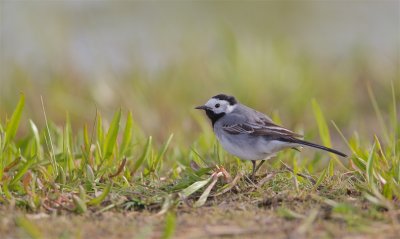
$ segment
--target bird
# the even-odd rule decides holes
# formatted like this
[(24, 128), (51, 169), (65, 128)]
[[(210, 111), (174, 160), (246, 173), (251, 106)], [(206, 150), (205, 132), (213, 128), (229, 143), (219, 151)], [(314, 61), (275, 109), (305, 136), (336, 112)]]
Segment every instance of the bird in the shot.
[[(282, 150), (292, 148), (297, 149), (304, 146), (320, 149), (347, 158), (346, 154), (334, 149), (323, 146), (318, 144), (303, 140), (303, 136), (281, 126), (273, 122), (271, 118), (264, 114), (241, 103), (233, 96), (223, 94), (219, 94), (212, 97), (203, 105), (195, 107), (195, 109), (204, 110), (211, 123), (214, 132), (222, 147), (231, 154), (238, 157), (243, 160), (248, 160), (252, 162), (252, 172), (251, 177), (254, 177), (257, 171), (265, 161), (276, 155), (276, 153)], [(256, 161), (261, 161), (256, 169)]]

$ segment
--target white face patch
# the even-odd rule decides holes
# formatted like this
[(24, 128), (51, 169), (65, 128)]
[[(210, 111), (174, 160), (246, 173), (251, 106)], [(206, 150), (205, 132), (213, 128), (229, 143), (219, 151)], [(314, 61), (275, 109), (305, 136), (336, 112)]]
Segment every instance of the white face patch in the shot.
[(232, 105), (228, 104), (226, 113), (230, 113), (235, 109), (237, 105), (235, 104), (236, 105)]
[(205, 105), (209, 107), (213, 112), (217, 114), (222, 113), (231, 113), (236, 107), (236, 105), (230, 105), (228, 101), (224, 100), (214, 99), (216, 98), (211, 98)]

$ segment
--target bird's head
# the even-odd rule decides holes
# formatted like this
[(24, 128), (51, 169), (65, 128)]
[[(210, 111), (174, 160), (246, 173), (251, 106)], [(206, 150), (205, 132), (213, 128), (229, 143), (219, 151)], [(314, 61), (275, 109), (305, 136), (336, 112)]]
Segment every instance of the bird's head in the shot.
[(224, 94), (219, 94), (215, 96), (214, 96), (210, 99), (204, 105), (196, 107), (195, 109), (205, 110), (208, 116), (211, 118), (210, 115), (223, 115), (231, 113), (236, 107), (238, 103), (235, 97), (226, 95)]

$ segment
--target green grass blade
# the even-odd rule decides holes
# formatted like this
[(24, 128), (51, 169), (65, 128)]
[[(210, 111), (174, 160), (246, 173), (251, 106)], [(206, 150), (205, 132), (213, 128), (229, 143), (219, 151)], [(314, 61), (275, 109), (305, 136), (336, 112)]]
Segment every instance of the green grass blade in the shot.
[(7, 124), (5, 132), (6, 132), (6, 135), (5, 140), (6, 144), (10, 142), (15, 136), (19, 126), (19, 124), (24, 106), (25, 104), (25, 98), (24, 94), (21, 94), (19, 101), (13, 113), (11, 118)]
[(21, 169), (19, 169), (17, 173), (14, 177), (10, 183), (10, 186), (14, 185), (17, 182), (22, 178), (29, 169), (34, 162), (34, 160), (30, 159), (32, 160), (29, 160), (23, 165)]
[(161, 237), (162, 239), (166, 239), (173, 238), (174, 232), (175, 234), (176, 224), (176, 217), (175, 213), (171, 212), (170, 212), (166, 214), (165, 220), (165, 224), (162, 236)]
[(38, 145), (40, 145), (40, 138), (38, 129), (34, 122), (31, 120), (29, 120), (30, 126), (31, 129), (34, 136), (35, 140)]
[(43, 149), (41, 143), (39, 132), (37, 127), (33, 121), (31, 120), (29, 120), (30, 127), (34, 137), (35, 142), (37, 149), (37, 159), (42, 160), (43, 158)]
[(321, 174), (318, 178), (314, 186), (313, 185), (313, 189), (314, 191), (318, 189), (318, 188), (321, 184), (325, 178), (326, 177), (327, 169), (324, 169)]
[(43, 98), (41, 95), (41, 101), (43, 113), (45, 119), (47, 138), (45, 135), (45, 139), (50, 152), (50, 158), (53, 169), (52, 172), (53, 172), (53, 176), (56, 177), (58, 176), (58, 165), (56, 161), (55, 154), (55, 152), (53, 142), (51, 135), (49, 124), (47, 117), (43, 100)]
[[(97, 140), (99, 145), (103, 146), (104, 138), (104, 134), (102, 120), (101, 114), (97, 112), (96, 116), (97, 120), (96, 127)], [(102, 152), (100, 153), (103, 153), (103, 150), (101, 150)], [(95, 142), (90, 142), (93, 143), (97, 143)]]
[(312, 100), (312, 105), (315, 118), (317, 122), (319, 133), (323, 143), (326, 147), (331, 147), (331, 143), (329, 129), (326, 123), (326, 121), (322, 111), (319, 105), (315, 99)]
[[(315, 118), (317, 122), (319, 132), (321, 139), (323, 143), (326, 147), (332, 147), (329, 130), (328, 126), (326, 122), (327, 122), (321, 109), (319, 105), (315, 99), (312, 100), (312, 105)], [(332, 156), (339, 165), (344, 169), (347, 169), (335, 154), (331, 154)], [(331, 169), (330, 172), (330, 176), (334, 175), (332, 173), (333, 169)], [(333, 167), (333, 165), (330, 166)]]
[(398, 118), (397, 113), (396, 95), (393, 81), (391, 81), (392, 95), (393, 106), (392, 113), (392, 117), (393, 135), (393, 141), (392, 139), (393, 145), (393, 155), (395, 159), (397, 155), (397, 144), (400, 131), (400, 127)]
[(27, 234), (29, 238), (36, 239), (40, 239), (44, 238), (41, 232), (38, 228), (38, 226), (24, 216), (17, 216), (15, 220), (16, 225), (20, 228)]
[(2, 187), (1, 186), (2, 192), (2, 194), (3, 192), (5, 196), (9, 201), (12, 197), (12, 193), (11, 195), (9, 188), (9, 185), (7, 181), (4, 181)]
[(388, 134), (389, 131), (388, 130), (386, 126), (386, 124), (383, 118), (382, 113), (380, 109), (376, 100), (375, 94), (374, 94), (370, 85), (371, 84), (367, 84), (367, 88), (369, 96), (371, 101), (379, 123), (381, 127), (383, 132), (382, 132), (386, 142), (390, 144), (390, 138)]
[(89, 164), (87, 164), (86, 167), (86, 177), (89, 182), (92, 183), (95, 181), (95, 176), (93, 170)]
[(132, 169), (131, 174), (132, 175), (134, 175), (141, 165), (142, 165), (146, 158), (148, 158), (151, 150), (152, 142), (152, 138), (150, 135), (149, 138), (147, 140), (145, 148), (141, 156), (135, 163)]
[(124, 157), (127, 151), (127, 150), (131, 143), (132, 135), (133, 119), (132, 114), (133, 113), (129, 112), (127, 117), (125, 127), (122, 141), (120, 149), (120, 155)]
[(374, 154), (375, 149), (376, 145), (376, 143), (375, 141), (369, 153), (368, 160), (367, 159), (366, 175), (368, 184), (372, 187), (374, 187), (373, 172)]
[[(0, 159), (3, 159), (3, 151), (5, 148), (5, 136), (3, 131), (1, 127), (1, 122), (0, 125)], [(3, 164), (4, 160), (0, 160), (0, 171), (4, 165)], [(1, 174), (0, 176), (2, 176)]]
[(115, 146), (119, 130), (119, 127), (121, 115), (121, 108), (120, 110), (116, 112), (110, 126), (109, 130), (108, 130), (104, 144), (103, 153), (104, 151), (104, 158), (107, 159), (112, 155), (114, 147)]
[(88, 127), (85, 123), (83, 130), (83, 138), (84, 146), (85, 150), (89, 151), (90, 150), (90, 146), (91, 142), (90, 142), (88, 130)]
[(339, 128), (336, 123), (332, 120), (331, 121), (332, 125), (334, 126), (336, 130), (339, 134), (344, 142), (345, 142), (348, 147), (352, 152), (354, 154), (356, 154), (356, 150), (354, 148), (346, 138), (343, 133)]
[(332, 160), (330, 160), (328, 166), (328, 171), (330, 176), (333, 176), (334, 174), (334, 167), (335, 169), (334, 165), (334, 161)]
[(64, 132), (65, 130), (64, 141), (65, 147), (64, 149), (68, 150), (66, 151), (71, 151), (73, 150), (72, 133), (72, 129), (70, 117), (68, 113), (66, 115), (66, 120), (65, 127)]
[(87, 211), (87, 207), (85, 202), (82, 199), (75, 195), (73, 195), (72, 198), (74, 203), (76, 207), (75, 211), (76, 210), (79, 213), (85, 213)]
[(163, 146), (160, 152), (157, 157), (156, 161), (155, 161), (153, 170), (157, 170), (157, 169), (159, 166), (169, 146), (172, 140), (173, 136), (173, 134), (171, 134), (164, 145)]
[(89, 205), (97, 205), (101, 203), (107, 196), (110, 192), (112, 185), (112, 183), (109, 183), (104, 190), (98, 197), (94, 198), (87, 203)]
[(64, 149), (63, 151), (66, 157), (67, 170), (65, 171), (68, 171), (69, 175), (70, 175), (74, 174), (72, 173), (75, 168), (75, 166), (73, 160), (73, 150), (74, 152), (73, 145), (72, 127), (71, 124), (69, 115), (67, 112), (66, 121), (64, 139)]
[(79, 188), (79, 198), (83, 200), (84, 201), (86, 201), (86, 192), (82, 185), (80, 185)]

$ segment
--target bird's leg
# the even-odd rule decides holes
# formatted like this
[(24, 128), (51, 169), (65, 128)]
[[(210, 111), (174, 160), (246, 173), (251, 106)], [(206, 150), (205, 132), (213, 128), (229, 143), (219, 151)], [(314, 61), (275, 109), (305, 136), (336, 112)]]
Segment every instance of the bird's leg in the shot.
[[(252, 173), (255, 174), (263, 164), (265, 161), (266, 160), (262, 160), (258, 165), (254, 172)], [(254, 162), (255, 162), (255, 161), (254, 160)]]
[(253, 165), (252, 169), (252, 173), (251, 178), (254, 178), (256, 170), (256, 161), (252, 161), (254, 160), (250, 161), (252, 162), (252, 167)]

